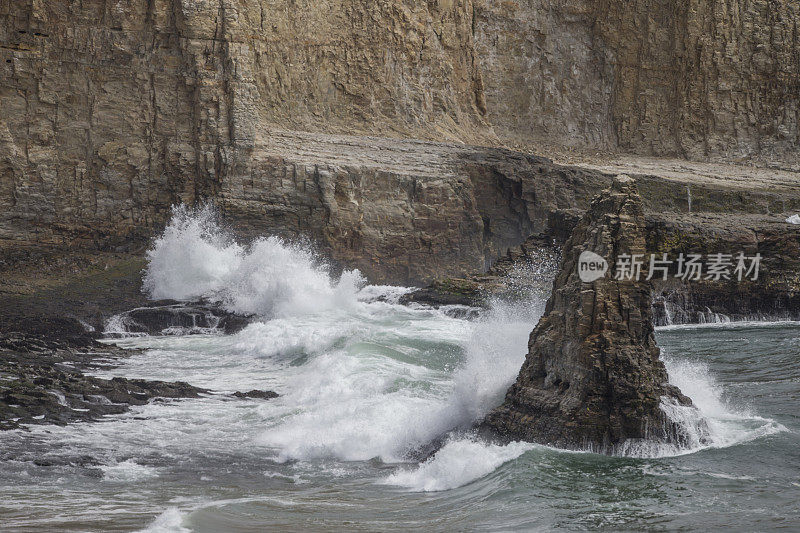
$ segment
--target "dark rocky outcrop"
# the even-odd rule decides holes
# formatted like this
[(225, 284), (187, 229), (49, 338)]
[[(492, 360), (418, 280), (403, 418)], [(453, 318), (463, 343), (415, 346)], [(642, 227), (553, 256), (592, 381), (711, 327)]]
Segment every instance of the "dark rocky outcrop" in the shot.
[(11, 359), (6, 356), (0, 365), (3, 380), (0, 384), (0, 430), (17, 428), (22, 424), (45, 423), (62, 425), (73, 421), (92, 421), (109, 414), (121, 414), (134, 405), (142, 405), (158, 399), (194, 398), (207, 391), (182, 382), (166, 382), (116, 377), (110, 380), (88, 376), (73, 368), (61, 365), (52, 365), (46, 358), (28, 355)]
[(268, 390), (249, 390), (251, 391), (244, 392), (238, 391), (232, 394), (234, 397), (242, 399), (261, 399), (266, 400), (273, 399), (279, 397), (279, 396), (276, 392)]
[[(653, 199), (648, 213), (647, 199), (642, 191), (645, 214), (646, 253), (660, 258), (665, 253), (671, 262), (666, 280), (657, 275), (652, 281), (654, 325), (659, 326), (683, 324), (753, 320), (800, 320), (800, 226), (791, 224), (772, 216), (740, 213), (687, 213), (679, 216), (669, 212), (655, 213), (657, 197), (666, 205), (666, 199), (655, 192), (653, 180), (637, 176), (637, 189), (649, 189)], [(580, 218), (562, 218), (545, 233), (529, 237), (520, 247), (512, 247), (485, 273), (457, 279), (444, 278), (403, 297), (402, 303), (416, 302), (434, 306), (458, 304), (483, 307), (493, 298), (513, 298), (533, 286), (538, 290), (546, 280), (548, 295), (554, 271), (547, 266), (558, 256), (563, 243)], [(760, 253), (761, 259), (757, 280), (747, 275), (740, 281), (732, 272), (731, 279), (706, 279), (708, 273), (704, 270), (701, 279), (682, 280), (677, 270), (677, 258), (681, 255), (700, 254), (706, 267), (710, 256), (718, 253), (736, 255), (741, 252), (750, 258)], [(704, 208), (729, 205), (725, 198), (703, 198)], [(561, 214), (570, 216), (574, 209)]]
[(677, 273), (674, 265), (667, 280), (658, 279), (653, 283), (655, 325), (751, 320), (780, 320), (800, 318), (800, 227), (781, 221), (772, 221), (757, 215), (739, 215), (733, 218), (723, 214), (706, 213), (678, 218), (664, 216), (648, 217), (647, 232), (648, 253), (667, 253), (669, 258), (675, 259), (681, 254), (701, 254), (705, 257), (719, 253), (736, 255), (741, 252), (750, 257), (760, 254), (761, 260), (757, 280), (745, 275), (741, 281), (733, 274), (730, 279), (704, 279), (687, 281), (674, 277)]
[(563, 257), (544, 316), (531, 334), (528, 354), (515, 384), (510, 388), (502, 405), (490, 412), (481, 427), (507, 439), (519, 439), (570, 448), (587, 448), (612, 454), (632, 439), (646, 439), (680, 444), (680, 430), (666, 416), (660, 407), (662, 401), (687, 407), (692, 403), (676, 387), (669, 385), (666, 369), (660, 359), (653, 332), (650, 285), (643, 278), (616, 280), (611, 272), (590, 283), (582, 282), (578, 272), (579, 255), (585, 251), (593, 251), (614, 265), (622, 254), (643, 254), (646, 246), (642, 203), (634, 181), (625, 175), (614, 179), (612, 187), (594, 199), (588, 212), (578, 224), (566, 245)]
[(228, 334), (236, 333), (250, 323), (251, 317), (231, 313), (212, 303), (204, 302), (185, 303), (170, 301), (160, 301), (146, 307), (141, 307), (116, 315), (113, 326), (122, 331), (112, 331), (108, 333), (143, 333), (152, 335), (206, 333), (216, 331)]
[(103, 379), (87, 375), (83, 372), (93, 368), (113, 366), (115, 360), (130, 355), (131, 351), (97, 342), (95, 334), (88, 333), (77, 320), (63, 317), (23, 316), (17, 321), (3, 320), (0, 332), (0, 430), (14, 429), (26, 424), (65, 424), (70, 422), (96, 420), (104, 415), (124, 413), (133, 405), (141, 405), (161, 399), (193, 398), (209, 391), (181, 382), (168, 382), (121, 378)]
[(546, 296), (549, 292), (558, 262), (560, 247), (544, 234), (537, 234), (529, 237), (520, 245), (508, 249), (487, 272), (464, 278), (448, 278), (437, 280), (427, 286), (406, 294), (400, 298), (400, 303), (405, 304), (417, 303), (439, 308), (445, 306), (466, 306), (477, 310), (489, 307), (495, 298), (507, 301), (524, 300), (532, 296)]

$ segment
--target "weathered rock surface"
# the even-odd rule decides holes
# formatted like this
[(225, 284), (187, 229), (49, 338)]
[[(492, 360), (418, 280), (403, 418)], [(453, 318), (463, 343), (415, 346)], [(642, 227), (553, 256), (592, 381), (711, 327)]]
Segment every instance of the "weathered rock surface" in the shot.
[(742, 214), (732, 217), (726, 214), (705, 212), (676, 218), (665, 214), (649, 216), (647, 222), (647, 250), (660, 256), (664, 253), (674, 260), (681, 254), (700, 254), (705, 258), (718, 253), (735, 255), (741, 252), (750, 257), (760, 254), (761, 260), (757, 280), (747, 275), (741, 281), (733, 274), (730, 279), (708, 280), (706, 272), (701, 280), (686, 281), (675, 278), (674, 264), (667, 281), (657, 277), (653, 282), (655, 319), (657, 325), (722, 321), (727, 320), (794, 319), (800, 317), (800, 228), (768, 216)]
[(121, 378), (103, 379), (83, 374), (84, 370), (113, 364), (114, 359), (127, 356), (131, 353), (119, 348), (98, 343), (92, 335), (88, 334), (77, 320), (57, 317), (25, 317), (17, 323), (3, 322), (0, 332), (0, 430), (14, 429), (26, 424), (65, 424), (70, 422), (96, 420), (104, 415), (124, 413), (133, 405), (141, 405), (161, 399), (194, 398), (209, 391), (181, 382), (168, 382)]
[(796, 2), (761, 0), (720, 0), (716, 1), (638, 0), (630, 3), (611, 0), (578, 0), (569, 2), (484, 0), (476, 3), (475, 44), (483, 80), (488, 121), (500, 137), (525, 146), (531, 139), (557, 146), (593, 146), (653, 155), (674, 155), (696, 159), (708, 158), (749, 159), (778, 166), (800, 167), (798, 156), (800, 88), (800, 42), (797, 30), (800, 8)]
[(62, 425), (73, 421), (94, 421), (105, 415), (122, 413), (135, 405), (143, 405), (156, 399), (194, 398), (207, 391), (182, 382), (166, 382), (116, 377), (109, 380), (88, 376), (74, 369), (56, 364), (51, 358), (28, 354), (12, 357), (4, 353), (0, 368), (0, 429), (15, 429), (21, 424), (32, 424), (37, 423)]
[(467, 306), (474, 309), (475, 313), (469, 313), (465, 316), (475, 315), (479, 309), (490, 306), (493, 300), (516, 301), (529, 299), (535, 297), (546, 299), (549, 294), (559, 259), (560, 249), (551, 238), (541, 235), (530, 236), (522, 245), (511, 248), (495, 262), (493, 266), (485, 272), (460, 279), (448, 278), (437, 280), (426, 286), (403, 295), (398, 302), (405, 304), (418, 303), (434, 307), (453, 306)]
[(165, 301), (166, 302), (154, 302), (146, 307), (140, 307), (119, 314), (112, 318), (108, 333), (112, 334), (141, 333), (152, 335), (176, 335), (219, 332), (227, 334), (232, 334), (238, 332), (250, 323), (250, 317), (244, 316), (229, 312), (211, 303), (203, 302), (186, 303)]
[[(547, 139), (558, 145), (618, 147), (640, 153), (750, 157), (790, 168), (798, 152), (797, 6), (790, 2), (727, 0), (713, 4), (640, 0), (623, 6), (599, 0), (555, 5), (539, 1), (377, 1), (332, 0), (285, 3), (262, 0), (140, 0), (120, 5), (98, 0), (0, 1), (0, 242), (125, 251), (135, 250), (163, 224), (173, 203), (212, 199), (242, 232), (309, 236), (336, 260), (362, 269), (374, 281), (423, 282), (440, 275), (462, 275), (486, 268), (499, 255), (537, 231), (568, 232), (561, 224), (566, 214), (576, 215), (608, 180), (599, 172), (561, 166), (516, 152), (472, 147), (455, 143), (496, 144), (502, 140), (525, 146)], [(723, 207), (764, 214), (796, 209), (798, 194), (766, 189), (759, 180)], [(642, 186), (646, 209), (661, 211), (663, 199), (678, 207), (686, 186), (703, 177), (691, 172), (679, 180), (656, 179), (653, 189)], [(454, 144), (394, 140), (364, 135), (445, 140)], [(730, 169), (724, 169), (713, 190), (725, 189)], [(663, 176), (658, 168), (643, 174)]]
[(279, 397), (279, 395), (273, 391), (267, 390), (249, 390), (251, 391), (244, 392), (238, 391), (232, 394), (233, 396), (241, 399), (261, 399), (266, 400), (273, 399)]
[(644, 439), (680, 444), (681, 433), (660, 408), (662, 402), (686, 406), (692, 403), (676, 387), (669, 385), (666, 370), (659, 358), (652, 323), (650, 286), (644, 278), (618, 280), (608, 274), (590, 283), (583, 283), (578, 272), (578, 258), (583, 251), (592, 251), (614, 265), (622, 254), (643, 254), (645, 250), (645, 221), (641, 201), (634, 181), (625, 175), (614, 179), (612, 187), (593, 200), (588, 212), (577, 225), (565, 247), (563, 259), (544, 315), (531, 335), (528, 354), (516, 382), (509, 390), (503, 404), (488, 414), (482, 427), (509, 439), (519, 439), (570, 448), (587, 448), (603, 452), (614, 452), (632, 441)]

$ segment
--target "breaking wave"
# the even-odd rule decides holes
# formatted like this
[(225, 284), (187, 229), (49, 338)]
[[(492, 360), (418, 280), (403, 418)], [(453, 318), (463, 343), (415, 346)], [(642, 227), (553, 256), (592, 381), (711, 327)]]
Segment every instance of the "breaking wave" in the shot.
[(352, 307), (357, 301), (357, 292), (366, 282), (357, 270), (343, 272), (338, 280), (332, 280), (329, 271), (307, 246), (288, 242), (276, 237), (259, 238), (246, 245), (239, 244), (229, 233), (223, 230), (212, 207), (207, 205), (195, 210), (182, 206), (175, 207), (169, 224), (147, 253), (148, 265), (145, 272), (143, 287), (152, 299), (194, 300), (202, 298), (221, 302), (231, 312), (269, 316), (291, 316), (334, 309)]
[[(455, 429), (466, 430), (500, 402), (524, 360), (529, 334), (544, 310), (544, 297), (534, 297), (521, 303), (496, 302), (475, 321), (456, 318), (439, 309), (398, 305), (398, 298), (409, 288), (366, 285), (358, 271), (346, 271), (336, 279), (309, 248), (273, 237), (257, 239), (243, 246), (223, 230), (209, 206), (194, 211), (179, 206), (166, 229), (149, 251), (144, 287), (152, 298), (184, 300), (202, 298), (219, 301), (229, 310), (263, 317), (232, 337), (218, 340), (232, 355), (222, 373), (241, 365), (239, 384), (253, 379), (250, 361), (264, 361), (282, 396), (263, 409), (270, 414), (255, 441), (271, 451), (270, 457), (278, 462), (327, 460), (362, 461), (378, 458), (385, 462), (406, 462), (410, 454)], [(694, 400), (696, 408), (663, 405), (669, 417), (687, 431), (684, 447), (647, 442), (634, 443), (619, 450), (620, 455), (643, 457), (679, 455), (711, 447), (725, 447), (786, 429), (773, 421), (736, 410), (723, 400), (723, 392), (705, 366), (666, 356), (665, 360), (671, 382)], [(504, 446), (486, 443), (469, 436), (450, 439), (435, 455), (416, 467), (403, 467), (381, 482), (419, 491), (445, 490), (469, 483), (533, 448), (528, 444), (514, 443)]]

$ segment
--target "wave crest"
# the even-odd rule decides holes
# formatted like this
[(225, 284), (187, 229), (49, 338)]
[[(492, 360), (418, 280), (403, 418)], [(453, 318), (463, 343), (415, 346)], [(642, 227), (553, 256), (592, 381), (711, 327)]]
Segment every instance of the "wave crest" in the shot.
[(358, 291), (366, 282), (358, 270), (344, 271), (338, 280), (332, 279), (329, 271), (308, 246), (288, 242), (276, 236), (259, 238), (247, 245), (240, 244), (220, 226), (216, 213), (209, 204), (196, 209), (180, 206), (174, 207), (170, 222), (148, 251), (143, 287), (151, 298), (182, 300), (207, 299), (220, 302), (231, 312), (271, 316), (293, 316), (355, 306)]

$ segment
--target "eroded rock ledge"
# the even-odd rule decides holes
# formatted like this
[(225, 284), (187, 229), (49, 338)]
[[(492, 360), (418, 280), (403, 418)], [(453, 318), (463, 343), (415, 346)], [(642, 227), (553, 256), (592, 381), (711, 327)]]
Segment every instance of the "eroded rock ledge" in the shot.
[[(136, 352), (111, 345), (98, 342), (96, 333), (88, 333), (77, 319), (63, 317), (23, 316), (18, 321), (0, 320), (0, 431), (18, 429), (33, 424), (54, 424), (61, 425), (81, 421), (96, 421), (107, 415), (124, 413), (132, 407), (155, 402), (164, 402), (218, 393), (180, 381), (174, 382), (116, 377), (105, 379), (88, 375), (87, 371), (115, 366), (119, 360)], [(233, 400), (268, 400), (278, 397), (277, 393), (264, 389), (223, 395)]]
[(650, 286), (644, 279), (616, 280), (609, 273), (590, 283), (582, 282), (578, 272), (579, 255), (585, 251), (593, 251), (614, 266), (620, 254), (645, 253), (645, 224), (642, 203), (634, 181), (626, 176), (618, 176), (610, 188), (594, 199), (588, 212), (578, 224), (566, 245), (564, 254), (545, 313), (531, 335), (528, 354), (516, 382), (508, 391), (504, 403), (489, 413), (481, 427), (508, 439), (518, 439), (569, 448), (578, 448), (613, 453), (632, 439), (645, 439), (680, 444), (680, 428), (670, 421), (660, 407), (663, 402), (689, 407), (692, 401), (670, 384), (653, 335)]

